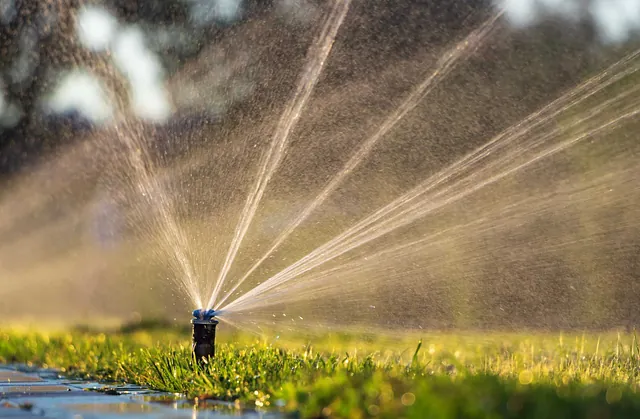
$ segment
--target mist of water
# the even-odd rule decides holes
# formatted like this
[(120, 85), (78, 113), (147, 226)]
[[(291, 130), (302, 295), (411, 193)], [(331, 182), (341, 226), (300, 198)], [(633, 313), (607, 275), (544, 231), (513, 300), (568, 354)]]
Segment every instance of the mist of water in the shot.
[[(242, 328), (264, 330), (278, 325), (297, 331), (341, 323), (374, 324), (385, 322), (406, 327), (430, 326), (429, 315), (447, 313), (449, 324), (468, 325), (460, 319), (500, 317), (500, 310), (512, 314), (522, 307), (543, 306), (543, 296), (555, 301), (572, 293), (552, 282), (534, 285), (536, 273), (545, 278), (560, 277), (583, 296), (572, 300), (578, 317), (588, 319), (596, 294), (608, 296), (607, 275), (620, 275), (614, 257), (633, 254), (640, 196), (637, 151), (631, 132), (640, 112), (639, 89), (633, 82), (640, 68), (640, 50), (631, 53), (531, 114), (530, 102), (516, 113), (520, 97), (502, 106), (505, 116), (486, 129), (454, 130), (458, 126), (488, 125), (480, 106), (466, 116), (467, 97), (491, 104), (505, 88), (499, 71), (491, 72), (492, 51), (504, 42), (501, 12), (446, 45), (430, 45), (433, 49), (394, 63), (355, 81), (336, 83), (336, 75), (368, 73), (341, 56), (339, 36), (349, 34), (351, 13), (357, 8), (348, 1), (334, 1), (317, 27), (319, 32), (309, 48), (296, 86), (273, 90), (273, 109), (257, 104), (250, 110), (263, 112), (255, 118), (243, 108), (229, 125), (192, 125), (187, 133), (145, 123), (134, 115), (135, 97), (121, 89), (117, 63), (102, 57), (85, 63), (100, 78), (114, 114), (106, 125), (0, 191), (0, 275), (6, 279), (0, 294), (6, 301), (28, 289), (49, 299), (44, 282), (74, 290), (95, 311), (118, 297), (97, 298), (107, 279), (120, 277), (121, 298), (132, 295), (127, 304), (138, 305), (133, 289), (138, 285), (155, 305), (161, 277), (171, 280), (171, 301), (186, 313), (180, 298), (187, 295), (189, 308), (217, 308), (222, 320)], [(451, 131), (435, 132), (457, 100), (461, 108)], [(109, 23), (102, 38), (92, 40), (95, 49), (102, 50), (114, 34)], [(370, 104), (371, 98), (393, 90), (399, 97)], [(168, 157), (179, 142), (189, 143), (180, 157)], [(250, 40), (259, 39), (262, 32), (248, 30)], [(504, 298), (500, 290), (523, 287)], [(209, 19), (227, 20), (219, 9)], [(242, 10), (226, 10), (235, 18)], [(264, 151), (258, 138), (267, 137)], [(515, 304), (513, 294), (524, 295)], [(599, 314), (615, 310), (605, 306)]]

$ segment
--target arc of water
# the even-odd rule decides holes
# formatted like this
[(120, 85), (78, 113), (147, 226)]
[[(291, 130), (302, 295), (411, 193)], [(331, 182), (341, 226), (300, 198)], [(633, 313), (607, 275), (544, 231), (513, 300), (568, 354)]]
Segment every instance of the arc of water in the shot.
[(247, 199), (231, 244), (211, 296), (207, 303), (206, 308), (213, 308), (220, 290), (231, 267), (246, 233), (254, 217), (267, 185), (280, 163), (284, 155), (284, 151), (288, 143), (289, 135), (297, 123), (323, 69), (327, 58), (332, 48), (337, 34), (347, 14), (351, 0), (336, 0), (318, 38), (312, 45), (310, 52), (311, 56), (299, 82), (294, 95), (287, 106), (280, 119), (268, 150), (262, 161), (256, 184)]
[(455, 69), (461, 59), (468, 56), (469, 52), (478, 48), (487, 37), (503, 12), (499, 11), (459, 43), (445, 53), (443, 57), (437, 64), (435, 70), (409, 94), (403, 103), (394, 111), (387, 118), (373, 135), (365, 140), (343, 167), (325, 186), (319, 194), (280, 234), (269, 249), (236, 283), (220, 300), (219, 304), (223, 304), (238, 288), (289, 236), (297, 227), (327, 199), (350, 173), (367, 157), (375, 145), (390, 131), (432, 91), (449, 73)]
[[(329, 293), (335, 292), (335, 287), (328, 284), (322, 284), (322, 280), (340, 275), (352, 275), (362, 272), (368, 261), (375, 261), (367, 267), (376, 275), (381, 275), (385, 265), (385, 261), (406, 259), (414, 255), (423, 253), (433, 246), (451, 240), (451, 235), (463, 233), (467, 236), (474, 234), (481, 234), (509, 227), (513, 222), (517, 223), (522, 217), (540, 213), (552, 209), (548, 202), (559, 193), (563, 195), (568, 194), (576, 194), (584, 199), (593, 194), (593, 188), (611, 188), (611, 175), (607, 174), (588, 184), (550, 192), (540, 196), (529, 197), (510, 204), (500, 210), (498, 217), (481, 217), (469, 222), (446, 228), (412, 241), (404, 243), (370, 254), (366, 254), (346, 263), (308, 275), (302, 275), (298, 277), (299, 281), (292, 285), (275, 289), (268, 293), (264, 293), (243, 303), (227, 309), (227, 313), (238, 312), (244, 312), (258, 307), (262, 308), (282, 303), (286, 297), (286, 303), (300, 301), (318, 297), (318, 293), (325, 291)], [(545, 250), (556, 249), (590, 239), (583, 239), (545, 245)], [(617, 229), (624, 231), (631, 225), (620, 225)], [(630, 168), (624, 168), (616, 173), (630, 172)], [(384, 278), (389, 278), (390, 274), (384, 273)], [(495, 219), (500, 219), (500, 224), (495, 223)], [(430, 263), (429, 267), (439, 266)], [(405, 274), (410, 271), (402, 270)], [(633, 183), (630, 179), (626, 183)]]
[(401, 226), (409, 223), (436, 209), (463, 198), (520, 170), (539, 160), (563, 150), (576, 143), (608, 129), (615, 128), (622, 121), (640, 115), (640, 109), (636, 108), (599, 126), (580, 135), (564, 141), (559, 144), (512, 168), (495, 175), (471, 188), (462, 191), (436, 204), (417, 212), (410, 217), (405, 218), (400, 224), (389, 226), (370, 235), (345, 249), (327, 253), (323, 252), (321, 259), (317, 259), (302, 267), (282, 275), (277, 274), (248, 293), (234, 301), (222, 309), (228, 311), (232, 309), (257, 294), (261, 294), (281, 285), (302, 274), (352, 249), (377, 238)]
[[(310, 288), (309, 284), (337, 275), (348, 275), (360, 272), (367, 261), (374, 260), (379, 265), (390, 259), (407, 258), (423, 252), (430, 247), (450, 240), (450, 236), (457, 233), (474, 234), (480, 234), (510, 226), (509, 221), (515, 221), (523, 216), (537, 213), (541, 210), (548, 209), (546, 203), (549, 198), (555, 196), (557, 192), (553, 191), (542, 196), (528, 197), (509, 204), (500, 210), (500, 224), (486, 225), (494, 218), (480, 217), (469, 222), (443, 229), (415, 240), (397, 245), (374, 253), (361, 256), (356, 259), (332, 268), (306, 276), (303, 276), (304, 280), (286, 288), (279, 288), (233, 307), (226, 309), (228, 313), (244, 311), (259, 307), (261, 308), (278, 304), (286, 297), (288, 302), (305, 300), (311, 298), (316, 298), (318, 293), (323, 290), (330, 291), (331, 287), (327, 286), (323, 288), (317, 287)], [(590, 192), (592, 187), (602, 184), (604, 180), (608, 180), (609, 176), (605, 176), (590, 184), (579, 188), (572, 188), (564, 193), (576, 192), (581, 193)], [(381, 273), (376, 269), (376, 274)]]
[[(490, 219), (486, 217), (481, 217), (468, 222), (443, 229), (423, 237), (369, 254), (360, 256), (356, 259), (332, 268), (312, 274), (304, 279), (304, 283), (298, 283), (295, 290), (288, 286), (285, 290), (281, 288), (265, 295), (264, 299), (259, 297), (252, 299), (244, 304), (224, 309), (231, 312), (277, 304), (277, 302), (265, 304), (263, 299), (272, 300), (278, 295), (272, 295), (280, 292), (289, 296), (295, 291), (295, 300), (299, 300), (302, 295), (298, 293), (309, 287), (307, 282), (316, 282), (334, 275), (360, 271), (363, 265), (369, 260), (381, 261), (391, 259), (396, 260), (400, 257), (407, 257), (422, 252), (425, 247), (446, 241), (448, 238), (440, 238), (446, 234), (450, 235), (463, 231), (468, 233), (470, 229), (479, 233), (493, 230), (496, 226), (486, 226), (482, 228)], [(505, 227), (507, 221), (523, 214), (535, 212), (538, 208), (533, 205), (540, 201), (540, 197), (528, 198), (509, 204), (500, 211), (500, 227)], [(517, 209), (525, 206), (526, 211), (516, 212)], [(550, 193), (545, 198), (554, 195)]]
[(126, 123), (124, 129), (116, 125), (116, 134), (119, 139), (128, 149), (128, 158), (137, 175), (137, 181), (135, 185), (141, 195), (154, 204), (159, 214), (159, 230), (165, 245), (170, 251), (171, 261), (182, 274), (177, 280), (187, 294), (195, 304), (202, 305), (202, 301), (197, 287), (196, 276), (188, 256), (190, 247), (183, 231), (178, 225), (172, 212), (173, 208), (172, 201), (168, 199), (158, 179), (153, 176), (152, 161), (145, 146), (139, 143), (139, 139), (142, 135), (139, 131), (139, 123)]
[[(391, 216), (387, 219), (376, 224), (372, 222), (353, 232), (352, 236), (344, 240), (330, 249), (329, 253), (337, 256), (407, 224), (425, 215), (443, 207), (450, 202), (454, 202), (466, 195), (447, 197), (447, 193), (457, 190), (474, 191), (486, 186), (486, 183), (476, 181), (482, 173), (490, 172), (501, 162), (517, 158), (521, 153), (517, 149), (496, 162), (490, 163), (478, 171), (459, 180), (449, 187), (414, 203)], [(607, 101), (590, 111), (586, 116), (575, 121), (558, 132), (552, 131), (542, 136), (527, 148), (529, 150), (533, 149), (559, 134), (588, 121), (602, 112), (623, 98), (628, 97), (640, 91), (640, 86), (620, 94), (614, 98)], [(407, 200), (402, 204), (409, 204), (411, 200)], [(326, 258), (328, 254), (322, 254), (321, 258)], [(445, 197), (438, 202), (435, 198)], [(491, 177), (488, 184), (494, 183)], [(498, 175), (503, 173), (499, 167)], [(296, 275), (295, 271), (289, 274)], [(443, 182), (438, 182), (434, 187)], [(482, 154), (487, 157), (490, 154)], [(400, 208), (396, 207), (394, 211)]]
[[(631, 54), (605, 71), (590, 79), (570, 92), (529, 117), (524, 121), (514, 126), (496, 137), (487, 144), (459, 161), (434, 179), (426, 182), (427, 190), (447, 179), (457, 172), (458, 167), (467, 165), (486, 155), (488, 150), (497, 142), (506, 138), (512, 141), (521, 136), (572, 106), (585, 100), (621, 78), (636, 71), (637, 67), (614, 73), (619, 67), (629, 63), (639, 54), (640, 50)], [(386, 215), (396, 210), (401, 203), (410, 201), (425, 192), (425, 183), (416, 188), (359, 223), (355, 226), (271, 278), (227, 306), (231, 307), (252, 296), (272, 288), (288, 277), (301, 274), (295, 270), (304, 264), (320, 257), (326, 262), (326, 253), (334, 246), (342, 241), (347, 240), (356, 233)], [(634, 110), (576, 138), (572, 141), (563, 143), (559, 148), (555, 148), (532, 159), (524, 164), (493, 177), (482, 183), (482, 187), (494, 182), (515, 171), (547, 155), (552, 154), (603, 129), (616, 125), (619, 121), (636, 115), (637, 111)], [(602, 81), (613, 72), (614, 76), (605, 82)], [(543, 115), (548, 111), (550, 115)], [(370, 237), (366, 242), (374, 239)], [(376, 234), (374, 238), (380, 235)]]
[[(460, 226), (452, 227), (413, 241), (395, 246), (391, 248), (382, 250), (373, 254), (361, 257), (351, 262), (316, 273), (306, 278), (304, 284), (300, 284), (294, 289), (291, 288), (275, 290), (274, 293), (281, 291), (289, 295), (293, 291), (302, 290), (308, 287), (307, 283), (321, 280), (339, 273), (344, 274), (345, 272), (358, 271), (366, 260), (392, 256), (401, 253), (406, 256), (405, 250), (415, 250), (415, 246), (429, 242), (434, 239), (445, 234), (482, 222), (483, 220), (474, 220), (474, 221)], [(250, 300), (243, 304), (225, 307), (226, 312), (231, 312), (250, 309), (256, 307), (261, 307), (278, 303), (265, 304), (263, 299), (258, 297)], [(274, 296), (270, 294), (264, 298), (273, 300)], [(296, 293), (294, 297), (296, 301), (301, 294)]]
[[(161, 183), (155, 178), (155, 167), (146, 145), (143, 140), (144, 136), (142, 121), (130, 118), (130, 103), (126, 78), (108, 54), (101, 56), (79, 54), (83, 57), (81, 61), (100, 79), (109, 86), (106, 90), (107, 100), (113, 108), (113, 119), (112, 124), (116, 139), (126, 148), (126, 156), (136, 178), (135, 187), (138, 191), (148, 202), (152, 202), (159, 212), (159, 219), (153, 219), (161, 224), (160, 229), (163, 239), (174, 265), (181, 269), (181, 275), (175, 280), (182, 286), (195, 303), (201, 304), (194, 272), (188, 257), (189, 251), (188, 244), (184, 233), (175, 220), (172, 203), (168, 198)], [(74, 37), (65, 37), (70, 48), (83, 48)], [(71, 13), (71, 22), (76, 28), (79, 24), (77, 14)]]
[[(547, 156), (562, 150), (617, 123), (619, 117), (590, 131), (586, 132), (570, 140), (565, 141), (555, 148), (547, 149), (531, 158), (524, 163), (497, 173), (479, 182), (472, 182), (477, 174), (472, 175), (439, 192), (425, 200), (419, 201), (385, 221), (376, 225), (371, 226), (343, 243), (332, 248), (281, 276), (278, 281), (284, 282), (349, 251), (410, 223), (436, 210), (440, 209), (469, 195)], [(624, 119), (635, 116), (637, 112), (633, 111), (622, 116)], [(513, 153), (505, 159), (517, 157), (517, 153)], [(450, 196), (448, 192), (462, 190)], [(548, 135), (543, 139), (548, 139), (552, 135)], [(442, 196), (442, 199), (434, 199)]]

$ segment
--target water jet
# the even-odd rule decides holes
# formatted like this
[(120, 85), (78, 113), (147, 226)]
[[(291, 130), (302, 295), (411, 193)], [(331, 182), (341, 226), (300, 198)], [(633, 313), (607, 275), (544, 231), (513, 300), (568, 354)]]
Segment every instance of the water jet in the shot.
[(210, 358), (213, 358), (215, 354), (215, 335), (216, 327), (219, 322), (215, 319), (216, 311), (212, 309), (207, 310), (203, 309), (197, 309), (193, 311), (192, 328), (192, 348), (193, 354), (197, 361), (201, 363)]

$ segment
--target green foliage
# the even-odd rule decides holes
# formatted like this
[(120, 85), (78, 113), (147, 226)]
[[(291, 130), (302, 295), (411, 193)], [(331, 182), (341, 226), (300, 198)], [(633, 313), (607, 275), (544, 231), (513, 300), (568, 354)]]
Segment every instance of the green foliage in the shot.
[[(100, 333), (80, 332), (53, 334), (0, 332), (0, 363), (18, 362), (60, 368), (70, 376), (145, 385), (155, 389), (184, 394), (190, 398), (232, 400), (262, 408), (278, 407), (305, 417), (462, 418), (635, 417), (640, 414), (640, 396), (636, 393), (640, 374), (639, 348), (635, 334), (627, 336), (614, 335), (565, 337), (500, 335), (473, 336), (449, 335), (425, 337), (417, 343), (399, 338), (393, 347), (382, 341), (362, 344), (352, 350), (352, 342), (341, 336), (342, 348), (327, 339), (324, 346), (334, 348), (324, 351), (292, 341), (279, 347), (256, 341), (248, 345), (219, 343), (216, 359), (202, 368), (193, 362), (186, 336), (176, 331), (155, 331), (105, 335)], [(376, 345), (388, 349), (383, 352), (375, 350)]]

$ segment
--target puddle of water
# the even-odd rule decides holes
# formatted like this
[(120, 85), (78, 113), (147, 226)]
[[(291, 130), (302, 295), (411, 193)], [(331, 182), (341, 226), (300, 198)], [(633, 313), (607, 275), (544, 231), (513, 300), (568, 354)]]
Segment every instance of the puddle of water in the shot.
[(43, 380), (39, 377), (35, 375), (28, 375), (17, 371), (7, 370), (0, 370), (0, 383), (7, 383), (30, 382), (42, 382)]
[[(179, 409), (194, 409), (195, 405), (194, 400), (186, 399), (182, 396), (178, 394), (162, 393), (158, 392), (152, 395), (141, 395), (132, 397), (132, 400), (137, 400), (141, 402), (166, 406), (176, 410)], [(228, 413), (232, 413), (240, 411), (240, 407), (236, 403), (223, 401), (211, 400), (201, 400), (198, 404), (197, 409), (202, 410), (207, 410), (224, 411)]]
[(0, 386), (0, 393), (31, 393), (29, 394), (38, 393), (68, 392), (73, 390), (66, 386), (54, 385), (13, 385), (11, 386)]
[[(193, 400), (185, 399), (182, 395), (153, 391), (137, 385), (123, 385), (119, 383), (101, 383), (64, 378), (53, 369), (41, 370), (26, 366), (10, 365), (0, 369), (0, 419), (44, 419), (45, 417), (59, 419), (120, 419), (124, 417), (131, 419), (224, 419), (233, 418), (250, 419), (284, 418), (282, 414), (275, 412), (266, 413), (240, 407), (234, 403), (210, 400), (201, 401), (195, 409)], [(30, 411), (19, 408), (27, 405), (32, 407)]]
[[(37, 406), (43, 409), (57, 409), (68, 410), (73, 406), (103, 405), (110, 404), (132, 403), (131, 397), (125, 396), (116, 396), (104, 395), (97, 393), (86, 391), (75, 391), (66, 393), (48, 394), (43, 397), (36, 395), (31, 396), (28, 400)], [(27, 399), (18, 397), (14, 400), (11, 396), (7, 397), (8, 401), (20, 402)], [(134, 403), (141, 404), (139, 401)]]
[(161, 405), (170, 407), (176, 409), (185, 405), (193, 407), (193, 403), (189, 400), (187, 400), (178, 395), (158, 393), (153, 395), (135, 395), (131, 398), (142, 403), (148, 403)]
[(61, 384), (73, 386), (75, 388), (83, 390), (99, 391), (108, 388), (106, 385), (95, 382), (85, 382), (73, 380), (62, 380)]
[[(24, 419), (33, 418), (35, 419), (34, 415), (30, 412), (21, 410), (18, 410), (4, 411), (4, 409), (0, 409), (0, 418), (5, 419)], [(43, 419), (45, 418), (39, 417), (37, 418), (39, 419)]]
[(60, 407), (67, 410), (83, 412), (99, 413), (122, 414), (135, 414), (157, 412), (160, 410), (149, 404), (125, 402), (120, 402), (118, 403), (81, 403), (60, 405)]
[(84, 390), (90, 391), (107, 395), (124, 395), (139, 396), (157, 394), (162, 394), (162, 393), (144, 388), (140, 387), (116, 387), (100, 386), (98, 387), (94, 386), (92, 387), (85, 387)]
[(63, 378), (58, 372), (54, 371), (49, 371), (51, 372), (42, 372), (38, 373), (39, 377), (45, 380), (59, 380)]
[(156, 392), (140, 386), (132, 385), (125, 385), (127, 386), (103, 387), (100, 391), (108, 391), (113, 393), (122, 394), (129, 394), (133, 395), (140, 394), (152, 394)]
[(158, 395), (133, 397), (132, 399), (146, 402), (152, 404), (158, 404), (174, 410), (191, 414), (192, 419), (221, 418), (260, 418), (265, 419), (269, 418), (282, 419), (284, 416), (278, 412), (262, 412), (246, 407), (241, 407), (238, 403), (215, 400), (208, 400), (200, 401), (196, 408), (193, 400), (183, 398), (179, 395), (158, 393)]

